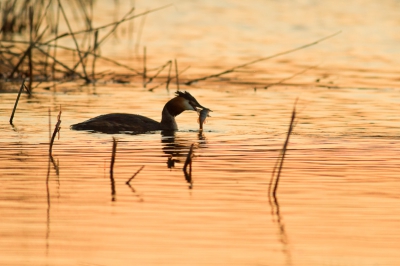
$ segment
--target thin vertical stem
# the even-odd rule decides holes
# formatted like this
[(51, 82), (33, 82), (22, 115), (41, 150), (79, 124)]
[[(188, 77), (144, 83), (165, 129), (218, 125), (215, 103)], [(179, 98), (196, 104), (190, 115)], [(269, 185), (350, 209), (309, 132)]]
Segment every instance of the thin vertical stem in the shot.
[(113, 138), (112, 155), (111, 159), (110, 168), (110, 175), (111, 187), (112, 201), (115, 201), (116, 190), (115, 189), (115, 183), (113, 174), (113, 170), (115, 161), (116, 151), (117, 146), (117, 142), (114, 136)]
[(96, 30), (95, 32), (94, 41), (93, 52), (94, 56), (93, 54), (92, 70), (92, 78), (94, 82), (95, 80), (95, 63), (97, 56), (96, 51), (97, 53), (98, 41), (98, 30)]
[(20, 97), (20, 96), (24, 87), (25, 79), (24, 79), (22, 83), (18, 94), (17, 97), (12, 113), (9, 121), (12, 126), (13, 122), (12, 124), (14, 116)]
[(62, 13), (63, 13), (64, 19), (69, 29), (71, 35), (74, 41), (77, 51), (84, 74), (84, 78), (88, 84), (90, 81), (90, 80), (87, 75), (86, 70), (85, 64), (84, 63), (83, 58), (80, 51), (78, 43), (73, 32), (66, 15), (60, 0), (58, 0), (58, 3)]
[(146, 78), (147, 74), (146, 71), (147, 73), (146, 64), (146, 46), (144, 46), (143, 55), (143, 85), (145, 89), (146, 87)]
[(169, 65), (168, 76), (166, 84), (166, 89), (169, 94), (169, 84), (171, 80), (171, 75), (172, 61), (169, 61)]
[(290, 136), (294, 127), (294, 122), (296, 115), (296, 108), (297, 98), (293, 109), (290, 123), (285, 142), (283, 147), (279, 165), (278, 171), (274, 187), (272, 194), (274, 198), (276, 198), (276, 194), (279, 182), (280, 176), (282, 170), (283, 164), (285, 157)]
[(61, 128), (60, 129), (61, 120), (60, 120), (62, 112), (61, 107), (60, 106), (60, 110), (59, 113), (57, 117), (57, 122), (54, 129), (53, 134), (52, 134), (49, 146), (49, 155), (52, 156), (52, 149), (54, 141), (56, 136), (59, 132)]
[(177, 91), (178, 91), (180, 90), (179, 85), (179, 81), (178, 66), (176, 58), (174, 61), (175, 63), (176, 80), (177, 87)]
[(33, 38), (33, 9), (31, 5), (29, 8), (29, 13), (30, 37), (30, 47), (28, 51), (29, 73), (29, 81), (28, 86), (29, 90), (32, 90), (33, 71), (32, 56)]

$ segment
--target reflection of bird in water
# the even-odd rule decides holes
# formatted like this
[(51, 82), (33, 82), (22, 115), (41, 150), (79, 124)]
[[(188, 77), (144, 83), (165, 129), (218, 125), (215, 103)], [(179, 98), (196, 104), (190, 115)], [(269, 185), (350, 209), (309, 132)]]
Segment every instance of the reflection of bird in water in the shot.
[(172, 168), (175, 167), (175, 163), (180, 162), (180, 161), (179, 157), (183, 157), (183, 151), (187, 149), (187, 145), (183, 144), (186, 141), (176, 141), (175, 132), (173, 131), (162, 131), (162, 139), (161, 141), (164, 145), (162, 149), (165, 154), (169, 155), (167, 163), (168, 168)]
[[(162, 131), (162, 139), (163, 147), (162, 149), (164, 153), (168, 155), (167, 164), (168, 168), (174, 168), (176, 163), (180, 163), (182, 158), (186, 158), (191, 145), (193, 143), (192, 141), (183, 139), (176, 136), (175, 132), (171, 131)], [(205, 148), (204, 144), (206, 143), (206, 139), (205, 135), (201, 132), (199, 132), (198, 137), (198, 143), (201, 144), (194, 147), (199, 148)]]
[(187, 110), (197, 111), (197, 109), (207, 109), (199, 104), (195, 98), (190, 93), (177, 91), (176, 93), (176, 97), (168, 101), (165, 105), (162, 111), (162, 118), (160, 123), (152, 119), (140, 115), (121, 113), (114, 113), (102, 115), (96, 117), (80, 123), (72, 125), (71, 128), (75, 130), (87, 130), (105, 133), (118, 133), (122, 132), (143, 133), (150, 131), (165, 130), (169, 130), (174, 131), (178, 129), (175, 119), (176, 116)]

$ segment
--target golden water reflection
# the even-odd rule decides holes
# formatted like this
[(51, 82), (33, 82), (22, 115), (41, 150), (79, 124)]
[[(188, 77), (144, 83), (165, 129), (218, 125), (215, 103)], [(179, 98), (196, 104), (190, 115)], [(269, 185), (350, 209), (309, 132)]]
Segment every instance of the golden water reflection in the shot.
[[(22, 94), (12, 126), (7, 123), (16, 97), (14, 93), (0, 93), (0, 211), (0, 265), (332, 265), (398, 265), (400, 236), (399, 175), (399, 120), (398, 35), (398, 2), (391, 0), (372, 3), (357, 1), (260, 1), (250, 4), (240, 1), (184, 1), (169, 10), (147, 18), (141, 42), (147, 46), (149, 67), (159, 66), (177, 57), (181, 68), (191, 67), (182, 80), (215, 73), (252, 60), (301, 45), (340, 30), (342, 34), (320, 46), (245, 69), (227, 76), (181, 87), (214, 111), (203, 131), (199, 133), (196, 113), (186, 112), (177, 117), (180, 130), (172, 134), (160, 132), (136, 135), (123, 134), (115, 135), (118, 143), (114, 168), (114, 199), (110, 180), (111, 135), (68, 130), (70, 125), (104, 113), (119, 112), (136, 113), (158, 120), (165, 102), (172, 97), (173, 85), (169, 94), (162, 86), (150, 91), (135, 80), (125, 85), (104, 81), (92, 87), (68, 82), (48, 89), (38, 88), (30, 98)], [(298, 119), (290, 141), (277, 196), (273, 199), (267, 194), (271, 173), (285, 138), (293, 104), (298, 96)], [(140, 70), (142, 63), (123, 34), (103, 47), (102, 53)], [(62, 105), (61, 139), (55, 141), (52, 158), (48, 156), (48, 107), (55, 114)], [(192, 189), (188, 188), (182, 169), (192, 143), (194, 147)], [(319, 66), (281, 84), (268, 86), (315, 64)], [(115, 15), (104, 1), (104, 10), (95, 15), (105, 19)], [(109, 64), (99, 65), (99, 71), (110, 70)]]
[[(52, 159), (48, 157), (48, 126), (47, 107), (29, 112), (37, 103), (22, 99), (15, 120), (15, 129), (6, 123), (1, 126), (4, 134), (1, 140), (1, 181), (0, 206), (2, 217), (0, 229), (1, 264), (13, 265), (128, 264), (133, 260), (142, 265), (163, 264), (202, 265), (207, 264), (258, 265), (325, 265), (334, 264), (395, 265), (398, 259), (398, 246), (400, 235), (397, 224), (399, 218), (398, 191), (399, 160), (397, 143), (395, 107), (386, 103), (398, 100), (395, 91), (380, 92), (380, 102), (372, 106), (376, 91), (363, 91), (364, 99), (351, 103), (351, 98), (360, 95), (361, 91), (291, 90), (278, 88), (265, 91), (228, 93), (203, 89), (190, 92), (215, 110), (203, 133), (199, 133), (196, 112), (187, 112), (177, 117), (180, 131), (170, 134), (158, 132), (140, 135), (115, 134), (118, 143), (114, 169), (115, 201), (111, 200), (109, 171), (112, 146), (111, 135), (68, 130), (68, 125), (113, 110), (108, 96), (112, 88), (99, 86), (97, 95), (87, 96), (86, 92), (58, 95), (48, 93), (38, 94), (37, 102), (47, 103), (53, 96), (63, 107), (61, 138), (55, 141)], [(299, 121), (291, 138), (276, 200), (268, 197), (268, 187), (272, 170), (284, 140), (294, 99), (299, 96)], [(140, 99), (139, 106), (131, 110), (157, 119), (167, 96), (119, 87), (115, 97), (116, 106), (129, 106), (130, 99)], [(189, 190), (182, 169), (188, 150), (195, 143), (193, 163), (193, 188)], [(91, 107), (84, 113), (77, 99), (90, 97)], [(4, 104), (12, 106), (15, 95), (1, 95)], [(125, 183), (143, 166), (128, 187)], [(161, 108), (145, 108), (148, 101)], [(168, 159), (174, 160), (174, 167), (168, 168)], [(3, 108), (2, 117), (7, 121), (7, 110)]]

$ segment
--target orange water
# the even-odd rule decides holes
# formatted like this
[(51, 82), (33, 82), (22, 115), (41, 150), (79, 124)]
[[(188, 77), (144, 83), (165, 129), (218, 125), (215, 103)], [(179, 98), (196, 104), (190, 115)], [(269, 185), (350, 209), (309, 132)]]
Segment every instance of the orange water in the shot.
[[(159, 120), (163, 104), (174, 95), (161, 87), (150, 93), (137, 82), (122, 86), (109, 83), (82, 87), (72, 83), (45, 90), (37, 89), (32, 97), (21, 96), (12, 127), (7, 123), (17, 94), (11, 93), (0, 94), (0, 162), (0, 265), (372, 265), (399, 265), (400, 244), (399, 151), (399, 81), (396, 69), (396, 38), (391, 27), (400, 21), (395, 15), (396, 1), (361, 5), (361, 1), (319, 3), (312, 1), (255, 2), (248, 5), (238, 1), (198, 2), (176, 2), (175, 7), (147, 17), (142, 37), (152, 55), (148, 64), (156, 65), (175, 57), (181, 62), (194, 67), (181, 78), (217, 72), (252, 59), (309, 42), (340, 29), (342, 34), (311, 49), (258, 65), (227, 77), (180, 88), (191, 92), (201, 104), (213, 110), (202, 135), (198, 132), (197, 113), (186, 112), (176, 118), (180, 129), (173, 137), (163, 137), (160, 133), (136, 135), (114, 135), (118, 141), (114, 172), (116, 196), (112, 198), (109, 172), (112, 143), (112, 135), (72, 131), (70, 125), (101, 114), (117, 111), (141, 114)], [(293, 105), (297, 97), (297, 124), (291, 137), (275, 202), (268, 194), (272, 171), (286, 136)], [(50, 109), (53, 127), (60, 105), (62, 109), (61, 138), (55, 140), (52, 163), (48, 157), (49, 127), (48, 109)], [(186, 183), (182, 168), (191, 143), (195, 145), (193, 163), (193, 189)], [(277, 86), (254, 90), (254, 86), (276, 82), (308, 66), (322, 63), (319, 67)], [(117, 57), (125, 52), (134, 55), (123, 42), (112, 52)], [(127, 186), (125, 182), (144, 164), (142, 171)], [(175, 167), (167, 168), (168, 157), (176, 160)], [(164, 4), (159, 1), (152, 6), (136, 3), (143, 9)], [(191, 32), (192, 47), (185, 42)], [(161, 33), (158, 20), (165, 21)], [(364, 42), (368, 49), (357, 47)], [(177, 32), (171, 40), (170, 32)]]

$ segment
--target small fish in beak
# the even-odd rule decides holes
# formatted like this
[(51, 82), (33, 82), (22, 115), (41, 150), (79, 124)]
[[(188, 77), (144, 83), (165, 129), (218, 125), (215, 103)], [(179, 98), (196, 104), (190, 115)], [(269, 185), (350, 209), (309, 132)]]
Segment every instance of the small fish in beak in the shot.
[(199, 110), (199, 117), (198, 121), (200, 125), (200, 130), (203, 130), (203, 125), (205, 122), (207, 117), (210, 117), (209, 112), (213, 112), (209, 109), (204, 107), (200, 112)]

